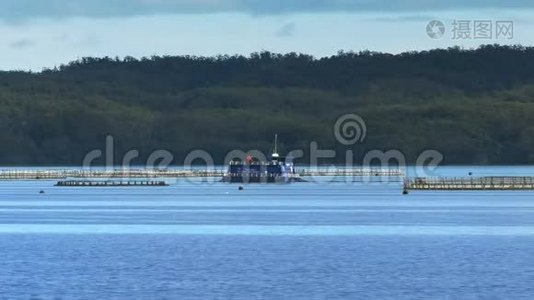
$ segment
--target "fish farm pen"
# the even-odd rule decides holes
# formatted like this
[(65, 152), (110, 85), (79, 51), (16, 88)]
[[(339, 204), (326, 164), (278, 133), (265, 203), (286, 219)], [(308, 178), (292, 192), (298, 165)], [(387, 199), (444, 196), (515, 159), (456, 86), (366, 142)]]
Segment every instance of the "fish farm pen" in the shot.
[(60, 181), (54, 186), (63, 187), (137, 187), (157, 187), (168, 186), (167, 182), (161, 181), (92, 181), (84, 180), (80, 181), (72, 180), (66, 181)]
[(406, 192), (410, 190), (447, 190), (451, 191), (456, 190), (534, 190), (534, 177), (518, 176), (501, 176), (497, 177), (460, 178), (422, 178), (406, 179), (404, 183), (404, 191)]

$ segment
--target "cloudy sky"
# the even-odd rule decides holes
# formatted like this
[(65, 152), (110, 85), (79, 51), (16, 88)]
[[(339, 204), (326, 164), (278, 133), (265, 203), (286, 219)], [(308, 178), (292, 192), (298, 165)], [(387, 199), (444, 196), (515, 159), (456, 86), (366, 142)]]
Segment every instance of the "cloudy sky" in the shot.
[(40, 70), (45, 67), (52, 67), (85, 56), (113, 56), (192, 55), (243, 54), (265, 50), (284, 53), (293, 51), (325, 56), (334, 54), (339, 50), (368, 50), (396, 53), (405, 51), (457, 46), (470, 47), (489, 43), (534, 45), (534, 1), (447, 0), (270, 0), (0, 0), (1, 70)]

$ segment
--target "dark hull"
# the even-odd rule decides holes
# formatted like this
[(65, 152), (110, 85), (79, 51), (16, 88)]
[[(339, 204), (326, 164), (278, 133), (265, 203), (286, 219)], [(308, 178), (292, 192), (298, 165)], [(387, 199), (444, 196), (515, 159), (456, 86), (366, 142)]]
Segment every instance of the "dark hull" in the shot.
[(233, 176), (228, 175), (223, 177), (223, 182), (232, 183), (287, 183), (291, 180), (290, 179), (285, 177), (279, 176), (254, 176), (232, 175)]

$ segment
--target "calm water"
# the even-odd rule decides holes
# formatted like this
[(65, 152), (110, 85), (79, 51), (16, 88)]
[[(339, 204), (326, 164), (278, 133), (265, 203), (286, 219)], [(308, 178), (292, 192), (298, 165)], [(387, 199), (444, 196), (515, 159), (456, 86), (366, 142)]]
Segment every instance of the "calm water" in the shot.
[[(284, 185), (252, 185), (239, 192), (236, 185), (178, 182), (162, 188), (54, 188), (52, 182), (0, 182), (0, 299), (382, 299), (534, 299), (534, 192), (415, 192), (402, 196), (400, 183), (383, 184), (307, 183)], [(534, 168), (457, 168), (442, 168), (439, 173), (451, 176), (464, 175), (471, 170), (475, 175), (533, 175)]]

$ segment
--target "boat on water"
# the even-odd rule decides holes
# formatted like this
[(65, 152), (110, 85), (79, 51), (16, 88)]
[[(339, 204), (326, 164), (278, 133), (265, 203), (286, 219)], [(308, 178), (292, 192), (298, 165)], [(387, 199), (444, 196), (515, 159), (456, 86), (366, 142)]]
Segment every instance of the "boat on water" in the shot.
[(277, 141), (278, 137), (275, 134), (274, 149), (270, 156), (268, 161), (259, 161), (250, 155), (244, 160), (233, 161), (229, 162), (228, 170), (221, 181), (231, 183), (287, 183), (295, 181), (301, 181), (295, 170), (292, 160), (286, 158), (279, 155)]

